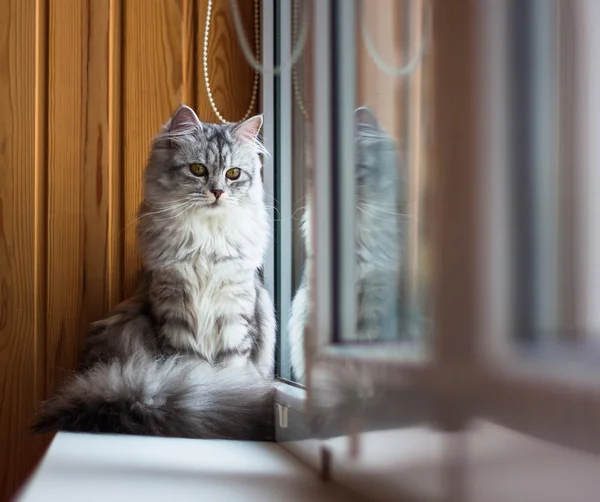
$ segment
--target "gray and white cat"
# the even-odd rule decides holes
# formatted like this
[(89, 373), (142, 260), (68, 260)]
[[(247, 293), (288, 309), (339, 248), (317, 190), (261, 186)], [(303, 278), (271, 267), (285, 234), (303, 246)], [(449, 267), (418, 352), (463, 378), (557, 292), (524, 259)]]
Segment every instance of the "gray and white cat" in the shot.
[(182, 105), (154, 140), (145, 174), (144, 197), (139, 213), (138, 234), (145, 272), (135, 295), (118, 306), (108, 317), (91, 325), (79, 372), (56, 397), (45, 404), (34, 428), (39, 431), (64, 430), (210, 438), (263, 439), (271, 438), (275, 324), (272, 302), (261, 282), (260, 273), (270, 233), (269, 221), (263, 200), (260, 153), (264, 153), (257, 137), (263, 121), (260, 115), (238, 124), (217, 125), (200, 122), (192, 109)]
[[(383, 130), (370, 110), (364, 106), (355, 110), (355, 136), (356, 226), (356, 269), (357, 321), (355, 333), (347, 334), (353, 340), (371, 340), (384, 338), (396, 330), (394, 323), (396, 318), (395, 307), (398, 297), (398, 285), (400, 270), (402, 220), (398, 219), (397, 209), (399, 198), (398, 188), (402, 181), (396, 145), (393, 139)], [(297, 381), (303, 382), (305, 378), (304, 332), (311, 312), (309, 299), (311, 295), (310, 277), (313, 257), (311, 241), (311, 208), (310, 195), (312, 179), (311, 167), (309, 171), (307, 206), (303, 217), (302, 228), (306, 252), (306, 258), (302, 282), (293, 300), (289, 325), (292, 370)]]

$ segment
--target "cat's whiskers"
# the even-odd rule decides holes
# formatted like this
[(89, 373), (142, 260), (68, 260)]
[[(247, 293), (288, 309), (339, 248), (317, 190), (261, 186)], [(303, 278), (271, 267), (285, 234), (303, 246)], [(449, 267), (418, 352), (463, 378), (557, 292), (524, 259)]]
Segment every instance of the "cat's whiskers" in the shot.
[(158, 205), (154, 205), (148, 201), (143, 201), (143, 205), (147, 206), (153, 209), (168, 209), (177, 204), (184, 203), (197, 198), (195, 197), (190, 197), (189, 195), (179, 199), (169, 200), (169, 203), (159, 203)]
[(177, 210), (182, 207), (183, 207), (192, 201), (192, 199), (188, 199), (181, 202), (174, 204), (172, 204), (159, 210), (151, 212), (141, 214), (140, 217), (147, 217), (175, 210)]
[[(272, 209), (277, 212), (278, 216), (273, 221), (279, 222), (290, 219), (293, 219), (299, 221), (301, 220), (294, 217), (300, 211), (306, 209), (306, 205), (296, 208), (293, 212), (289, 218), (282, 219), (281, 212), (279, 208), (274, 205), (269, 205), (265, 204), (265, 208)], [(277, 198), (276, 200), (274, 196), (266, 193), (263, 194), (273, 199), (274, 203), (278, 204)], [(296, 201), (296, 205), (300, 201), (306, 197), (302, 196)]]
[(292, 213), (291, 218), (297, 221), (301, 221), (301, 218), (295, 218), (295, 216), (298, 211), (305, 210), (307, 206), (306, 205), (304, 206), (299, 207)]
[(356, 197), (357, 204), (368, 210), (373, 210), (390, 214), (408, 217), (410, 216), (406, 213), (398, 212), (398, 205), (392, 203), (388, 204), (380, 202), (376, 202), (371, 199), (367, 199), (362, 197)]
[(405, 214), (384, 211), (383, 210), (384, 214), (388, 214), (392, 217), (383, 217), (370, 210), (374, 209), (378, 209), (373, 207), (368, 207), (363, 204), (357, 204), (356, 208), (372, 218), (382, 221), (391, 222), (398, 222), (400, 217), (403, 218), (409, 218), (409, 216)]
[(275, 206), (266, 204), (263, 206), (267, 209), (271, 209), (276, 212), (277, 212), (278, 215), (277, 218), (273, 218), (275, 219), (273, 220), (278, 222), (281, 221), (281, 214), (280, 209)]
[[(273, 221), (281, 221), (281, 213), (279, 209), (274, 205), (266, 205), (265, 203), (265, 208), (270, 209), (272, 209), (278, 213), (278, 217)], [(262, 194), (271, 198), (275, 204), (279, 203), (275, 197), (265, 192)]]
[(192, 200), (184, 209), (175, 215), (162, 219), (157, 219), (154, 221), (162, 222), (170, 220), (175, 219), (187, 212), (190, 209), (197, 206), (196, 202)]
[(395, 216), (399, 216), (408, 218), (409, 216), (408, 214), (390, 210), (380, 206), (373, 204), (361, 204), (359, 203), (358, 205), (365, 209), (369, 210), (373, 210), (377, 212), (388, 214)]
[(380, 200), (375, 200), (371, 198), (369, 198), (357, 196), (355, 201), (359, 202), (364, 203), (368, 205), (375, 205), (378, 207), (395, 208), (399, 205), (393, 202), (387, 203)]
[[(168, 211), (177, 210), (186, 205), (191, 201), (195, 201), (195, 199), (187, 197), (189, 198), (183, 199), (181, 203), (171, 205), (160, 210), (146, 213), (144, 213), (138, 216), (124, 227), (119, 234), (120, 235), (128, 228), (132, 225), (140, 220), (145, 217), (148, 217), (164, 213)], [(148, 207), (154, 207), (146, 202), (145, 202)]]

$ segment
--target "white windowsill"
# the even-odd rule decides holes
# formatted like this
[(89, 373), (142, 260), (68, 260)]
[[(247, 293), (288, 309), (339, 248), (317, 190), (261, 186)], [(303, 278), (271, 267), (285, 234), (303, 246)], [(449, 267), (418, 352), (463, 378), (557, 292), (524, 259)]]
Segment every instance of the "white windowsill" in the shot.
[(334, 480), (371, 500), (414, 502), (440, 502), (446, 500), (460, 478), (464, 475), (466, 496), (454, 499), (467, 502), (597, 502), (600, 498), (600, 457), (563, 447), (525, 435), (486, 421), (475, 421), (466, 433), (443, 433), (424, 426), (417, 426), (394, 430), (366, 432), (360, 435), (357, 458), (350, 458), (350, 438), (346, 436), (329, 439), (317, 444), (311, 439), (287, 443), (286, 447), (310, 463), (318, 463), (318, 456), (313, 453), (317, 447), (326, 446), (331, 454), (331, 472)]
[[(321, 482), (317, 474), (274, 443), (59, 433), (35, 473), (15, 502), (57, 501), (114, 502), (140, 500), (145, 502), (202, 500), (219, 501), (347, 501), (360, 500), (354, 494), (362, 493), (368, 500), (404, 500), (435, 501), (444, 500), (447, 493), (442, 466), (451, 450), (446, 449), (461, 436), (440, 433), (423, 427), (413, 427), (392, 431), (369, 432), (362, 436), (359, 458), (348, 459), (348, 437), (340, 437), (325, 441), (332, 454), (332, 472), (334, 479), (354, 490), (351, 494), (338, 484)], [(487, 422), (479, 422), (463, 437), (464, 473), (467, 477), (469, 500), (476, 502), (506, 502), (516, 500), (533, 502), (595, 502), (600, 491), (600, 462), (598, 457), (574, 451), (531, 438)]]
[(164, 438), (134, 436), (58, 433), (40, 465), (19, 496), (15, 500), (21, 502), (81, 502), (114, 502), (140, 500), (146, 502), (161, 501), (196, 501), (200, 500), (221, 501), (290, 501), (353, 500), (346, 491), (332, 483), (322, 483), (316, 474), (275, 443)]

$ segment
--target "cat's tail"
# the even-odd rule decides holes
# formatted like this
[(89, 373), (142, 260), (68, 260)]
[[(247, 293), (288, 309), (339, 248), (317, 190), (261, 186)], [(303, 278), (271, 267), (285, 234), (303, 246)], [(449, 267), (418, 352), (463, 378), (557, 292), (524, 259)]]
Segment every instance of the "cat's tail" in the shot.
[(115, 360), (109, 363), (99, 363), (73, 378), (59, 394), (44, 404), (33, 428), (35, 432), (65, 431), (223, 439), (273, 440), (273, 382), (262, 378), (253, 367), (217, 369), (208, 364), (185, 358), (154, 359), (145, 355), (139, 355), (124, 361)]

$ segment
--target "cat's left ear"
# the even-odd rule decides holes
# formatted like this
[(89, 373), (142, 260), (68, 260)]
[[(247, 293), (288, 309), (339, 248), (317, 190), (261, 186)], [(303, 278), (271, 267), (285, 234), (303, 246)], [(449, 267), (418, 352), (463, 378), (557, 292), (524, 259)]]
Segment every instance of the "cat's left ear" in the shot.
[(239, 140), (244, 141), (252, 141), (256, 140), (263, 123), (263, 115), (257, 115), (246, 120), (235, 127), (233, 131), (233, 135)]
[(192, 128), (198, 128), (202, 129), (201, 123), (193, 109), (187, 106), (182, 104), (175, 112), (168, 126), (169, 132), (180, 132)]

